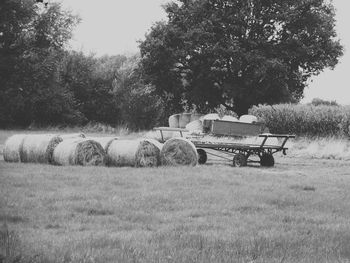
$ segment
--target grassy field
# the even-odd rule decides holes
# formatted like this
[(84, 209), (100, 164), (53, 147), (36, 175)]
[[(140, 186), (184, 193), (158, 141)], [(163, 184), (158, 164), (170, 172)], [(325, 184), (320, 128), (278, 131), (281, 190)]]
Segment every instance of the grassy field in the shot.
[[(262, 168), (254, 166), (243, 168), (235, 168), (226, 163), (210, 162), (206, 165), (194, 167), (127, 168), (85, 167), (61, 167), (45, 165), (4, 163), (0, 155), (0, 254), (7, 255), (6, 262), (294, 262), (350, 262), (350, 162), (338, 160), (299, 158), (285, 158), (277, 155), (275, 168)], [(0, 138), (0, 145), (4, 143), (3, 134)]]

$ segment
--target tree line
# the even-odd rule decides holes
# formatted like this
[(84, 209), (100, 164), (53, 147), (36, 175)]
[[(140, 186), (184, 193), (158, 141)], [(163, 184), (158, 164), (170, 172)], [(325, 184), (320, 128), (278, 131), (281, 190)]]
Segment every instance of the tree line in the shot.
[(240, 114), (246, 113), (251, 106), (261, 103), (298, 102), (302, 97), (309, 78), (320, 73), (326, 67), (334, 68), (343, 51), (334, 29), (335, 13), (332, 4), (324, 0), (205, 0), (201, 1), (183, 0), (168, 3), (165, 7), (169, 21), (156, 23), (140, 44), (140, 55), (128, 57), (120, 55), (97, 57), (80, 52), (67, 50), (67, 43), (80, 19), (55, 2), (6, 0), (0, 2), (0, 127), (37, 125), (82, 125), (92, 121), (111, 124), (124, 124), (133, 129), (147, 129), (164, 122), (170, 114), (185, 110), (198, 111), (204, 113), (223, 106)]

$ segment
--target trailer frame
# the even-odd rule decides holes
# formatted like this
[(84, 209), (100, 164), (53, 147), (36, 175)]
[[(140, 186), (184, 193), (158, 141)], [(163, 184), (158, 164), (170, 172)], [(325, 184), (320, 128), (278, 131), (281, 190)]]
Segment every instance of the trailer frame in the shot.
[[(194, 135), (188, 138), (196, 147), (199, 158), (199, 163), (204, 164), (207, 160), (207, 154), (229, 160), (231, 159), (205, 151), (207, 149), (208, 149), (227, 154), (232, 158), (233, 165), (238, 167), (245, 166), (249, 163), (260, 163), (261, 166), (270, 167), (274, 166), (274, 160), (273, 153), (282, 152), (285, 156), (288, 149), (286, 146), (287, 141), (291, 138), (295, 138), (295, 135), (283, 134), (258, 134), (257, 137), (264, 138), (260, 144), (234, 142), (234, 139), (241, 138), (243, 136), (230, 136), (233, 141), (223, 142), (210, 142), (201, 140), (206, 134), (201, 134), (199, 135)], [(159, 131), (161, 136), (161, 141), (165, 142), (164, 136), (163, 132), (179, 132), (180, 136), (184, 138), (184, 134), (190, 130), (179, 128), (159, 127), (155, 127), (154, 130)], [(266, 144), (268, 138), (275, 138), (282, 139), (279, 145), (270, 145)], [(252, 156), (256, 156), (260, 158), (260, 161), (256, 161), (249, 158)]]

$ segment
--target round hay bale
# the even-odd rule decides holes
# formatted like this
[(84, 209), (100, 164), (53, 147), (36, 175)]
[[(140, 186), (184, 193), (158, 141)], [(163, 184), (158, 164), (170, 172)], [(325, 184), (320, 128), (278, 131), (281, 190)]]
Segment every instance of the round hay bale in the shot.
[(194, 120), (196, 121), (192, 121), (186, 125), (186, 129), (190, 131), (191, 132), (202, 132), (203, 126), (202, 122), (199, 120)]
[(96, 141), (96, 142), (100, 143), (103, 148), (107, 154), (108, 149), (110, 145), (113, 141), (118, 139), (118, 137), (88, 137), (87, 139)]
[(224, 121), (237, 122), (239, 121), (238, 118), (228, 115), (224, 115), (226, 116), (223, 116), (222, 120)]
[(179, 128), (179, 124), (180, 114), (173, 114), (175, 115), (171, 115), (168, 120), (169, 124), (169, 127), (172, 128)]
[(203, 120), (220, 120), (220, 118), (218, 114), (216, 113), (212, 113), (210, 114), (206, 114), (203, 118)]
[(97, 141), (81, 138), (74, 138), (65, 140), (58, 144), (53, 153), (53, 160), (54, 164), (61, 165), (75, 165), (92, 166), (96, 166), (104, 164), (106, 154), (102, 146)]
[(239, 121), (245, 123), (253, 123), (258, 122), (257, 117), (252, 115), (242, 115), (241, 117), (240, 115)]
[(196, 120), (199, 120), (205, 115), (197, 113), (192, 113), (191, 115), (190, 122), (192, 122)]
[(164, 165), (178, 166), (181, 165), (190, 165), (195, 166), (198, 162), (198, 154), (194, 144), (190, 141), (183, 138), (172, 138), (165, 142), (162, 148), (160, 156), (161, 156), (161, 163)]
[(49, 134), (36, 134), (32, 135), (28, 135), (24, 137), (22, 149), (20, 153), (21, 159), (22, 162), (39, 163), (52, 163), (53, 159), (52, 158), (53, 152), (55, 148), (59, 143), (63, 141), (63, 139), (57, 135)]
[(73, 133), (69, 134), (60, 134), (59, 136), (64, 140), (74, 138), (86, 138), (85, 134), (81, 133)]
[(23, 145), (23, 141), (27, 134), (17, 134), (8, 138), (5, 142), (3, 153), (4, 161), (9, 162), (21, 162), (20, 154), (21, 154), (22, 149)]
[(160, 152), (163, 145), (155, 140), (149, 139), (138, 139), (136, 140), (117, 140), (113, 141), (107, 151), (108, 165), (120, 167), (124, 166), (141, 167), (152, 167), (160, 165)]
[(183, 113), (180, 115), (179, 124), (179, 128), (185, 128), (188, 123), (190, 122), (191, 118), (191, 113)]

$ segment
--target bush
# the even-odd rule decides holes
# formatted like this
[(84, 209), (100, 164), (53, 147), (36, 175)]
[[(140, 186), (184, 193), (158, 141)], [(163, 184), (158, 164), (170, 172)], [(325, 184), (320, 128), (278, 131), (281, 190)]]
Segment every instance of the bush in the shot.
[(278, 105), (264, 105), (254, 106), (249, 110), (249, 114), (257, 116), (260, 120), (264, 122), (272, 133), (285, 133), (310, 136), (349, 136), (350, 114), (350, 106), (338, 106), (322, 105), (316, 106), (311, 104), (307, 105), (299, 104), (280, 104)]

